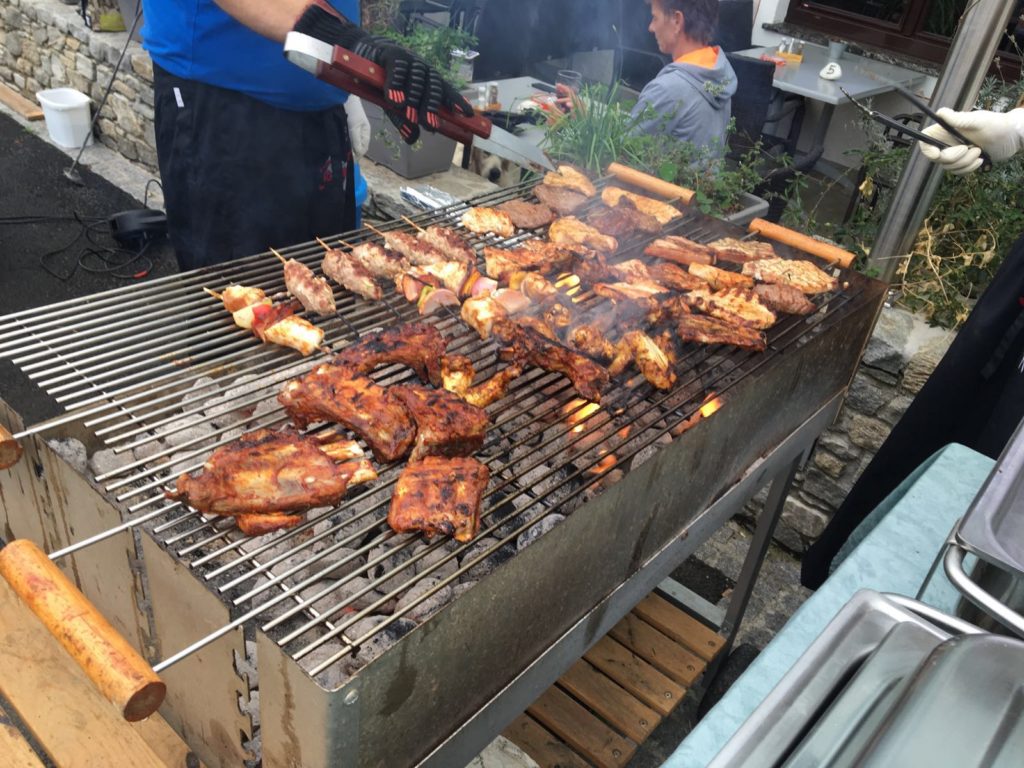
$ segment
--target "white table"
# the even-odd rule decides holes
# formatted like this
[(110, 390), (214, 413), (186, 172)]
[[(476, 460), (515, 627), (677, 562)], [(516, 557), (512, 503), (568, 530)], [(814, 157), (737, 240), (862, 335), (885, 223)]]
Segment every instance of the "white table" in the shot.
[[(895, 90), (897, 85), (909, 88), (925, 79), (924, 74), (898, 66), (847, 53), (839, 61), (843, 74), (838, 80), (828, 81), (817, 75), (830, 60), (827, 48), (806, 43), (802, 63), (788, 63), (776, 69), (772, 84), (777, 89), (823, 103), (823, 110), (813, 129), (810, 152), (822, 151), (836, 106), (850, 101), (839, 88), (844, 89), (858, 101)], [(736, 54), (757, 59), (764, 54), (774, 55), (776, 48), (760, 47), (736, 52)]]
[[(493, 81), (481, 82), (474, 82), (463, 92), (475, 106), (477, 86), (482, 85), (486, 86), (489, 82), (496, 82), (498, 86), (498, 100), (504, 112), (518, 112), (517, 106), (534, 96), (543, 92), (532, 85), (541, 81), (535, 77), (517, 77)], [(545, 127), (538, 125), (525, 124), (516, 129), (515, 135), (539, 147), (545, 137)], [(501, 148), (485, 140), (474, 140), (475, 146), (503, 157)], [(464, 159), (463, 167), (468, 167), (468, 154)]]

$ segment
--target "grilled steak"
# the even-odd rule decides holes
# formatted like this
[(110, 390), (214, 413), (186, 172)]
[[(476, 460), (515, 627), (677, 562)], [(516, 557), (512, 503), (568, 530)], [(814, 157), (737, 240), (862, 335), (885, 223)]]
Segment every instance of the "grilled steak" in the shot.
[(682, 213), (671, 204), (633, 193), (617, 187), (610, 186), (604, 188), (601, 193), (601, 200), (610, 207), (617, 207), (624, 198), (636, 209), (657, 219), (662, 226), (677, 218), (681, 217)]
[(345, 426), (364, 439), (379, 462), (395, 461), (405, 455), (413, 445), (416, 429), (409, 412), (398, 398), (366, 377), (354, 375), (349, 369), (324, 363), (302, 378), (288, 382), (278, 395), (278, 399), (294, 422), (300, 427), (319, 421), (335, 422)]
[(436, 386), (441, 385), (440, 361), (447, 346), (447, 341), (435, 327), (422, 323), (411, 323), (401, 326), (393, 327), (365, 336), (357, 342), (341, 350), (330, 362), (334, 365), (345, 368), (355, 374), (367, 374), (381, 364), (402, 363), (413, 369), (421, 380)]
[(549, 225), (554, 217), (553, 210), (544, 204), (535, 204), (520, 200), (510, 200), (497, 206), (498, 210), (508, 214), (516, 227), (523, 229), (535, 229)]
[(644, 248), (644, 253), (649, 256), (682, 264), (711, 264), (714, 259), (712, 252), (705, 246), (681, 236), (669, 236), (662, 238), (658, 238)]
[(766, 347), (766, 340), (763, 333), (752, 328), (733, 325), (713, 317), (695, 314), (677, 315), (677, 337), (684, 342), (691, 341), (708, 344), (726, 344), (758, 351), (764, 351)]
[(837, 289), (839, 284), (837, 279), (828, 274), (809, 261), (776, 258), (748, 262), (743, 265), (743, 273), (766, 283), (789, 285), (807, 294), (823, 293)]
[(648, 269), (651, 279), (675, 291), (686, 291), (707, 288), (708, 283), (694, 274), (673, 263), (660, 261), (652, 265)]
[(483, 445), (489, 419), (485, 411), (467, 403), (456, 395), (443, 389), (431, 389), (419, 386), (392, 386), (388, 392), (404, 405), (416, 422), (417, 432), (410, 460), (415, 461), (429, 455), (458, 456), (468, 456), (479, 450)]
[(777, 312), (800, 315), (807, 315), (813, 313), (818, 308), (802, 292), (792, 286), (780, 284), (756, 284), (754, 290), (763, 303), (773, 311)]
[(707, 245), (715, 252), (717, 260), (742, 264), (754, 260), (773, 258), (777, 256), (771, 244), (760, 241), (752, 240), (746, 241), (733, 238), (721, 238)]
[(550, 225), (548, 235), (550, 242), (560, 245), (581, 245), (598, 251), (612, 253), (618, 249), (618, 243), (615, 238), (601, 233), (594, 228), (571, 216), (558, 218)]
[(638, 233), (655, 234), (661, 231), (661, 223), (653, 216), (646, 214), (627, 204), (621, 204), (615, 207), (601, 206), (586, 214), (586, 222), (604, 234), (618, 238)]
[(409, 463), (398, 478), (388, 514), (388, 523), (393, 530), (400, 533), (420, 531), (429, 537), (439, 533), (452, 536), (458, 541), (466, 542), (471, 540), (479, 528), (480, 505), (489, 479), (489, 469), (473, 457), (442, 457), (428, 456), (423, 460)]
[(570, 215), (588, 201), (586, 196), (574, 190), (564, 187), (558, 187), (545, 184), (540, 184), (533, 189), (534, 193), (539, 201), (561, 215)]
[(753, 279), (746, 275), (703, 264), (694, 263), (689, 265), (688, 269), (690, 273), (707, 282), (713, 290), (720, 290), (738, 287), (745, 288), (752, 287), (754, 283)]

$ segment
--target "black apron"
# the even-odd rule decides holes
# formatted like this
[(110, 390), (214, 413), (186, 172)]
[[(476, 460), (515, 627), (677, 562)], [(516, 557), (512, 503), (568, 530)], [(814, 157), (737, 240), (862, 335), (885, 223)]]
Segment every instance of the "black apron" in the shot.
[(948, 443), (960, 443), (995, 460), (1024, 415), (1024, 257), (1024, 235), (1011, 250), (935, 370), (869, 464), (820, 537), (803, 557), (801, 580), (806, 587), (817, 588), (829, 576), (831, 562), (857, 525), (928, 457)]

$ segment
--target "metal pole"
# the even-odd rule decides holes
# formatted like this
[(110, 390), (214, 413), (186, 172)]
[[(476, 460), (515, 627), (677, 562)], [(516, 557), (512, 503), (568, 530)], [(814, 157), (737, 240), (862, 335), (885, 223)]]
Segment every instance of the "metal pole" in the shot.
[[(944, 106), (959, 110), (971, 109), (975, 104), (980, 87), (991, 63), (1001, 35), (1016, 4), (1007, 0), (977, 0), (969, 5), (962, 17), (931, 99), (931, 107), (936, 108)], [(942, 171), (929, 161), (915, 148), (894, 191), (892, 200), (874, 243), (870, 263), (885, 282), (891, 282), (903, 256), (909, 254), (941, 180)]]

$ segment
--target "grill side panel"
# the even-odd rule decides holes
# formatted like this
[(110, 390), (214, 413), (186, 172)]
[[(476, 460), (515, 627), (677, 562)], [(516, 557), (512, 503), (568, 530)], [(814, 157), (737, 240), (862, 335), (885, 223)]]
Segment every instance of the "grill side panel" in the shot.
[[(730, 389), (725, 406), (575, 512), (560, 525), (506, 563), (366, 667), (339, 692), (324, 692), (272, 643), (261, 636), (262, 737), (265, 766), (292, 766), (288, 744), (301, 743), (303, 768), (334, 765), (393, 766), (413, 764), (502, 689), (522, 669), (665, 545), (684, 533), (690, 520), (733, 485), (746, 469), (848, 386), (883, 296), (882, 284), (869, 284), (863, 301), (828, 328), (810, 335), (805, 343), (788, 348), (773, 364)], [(294, 711), (287, 715), (280, 709), (290, 704)]]

